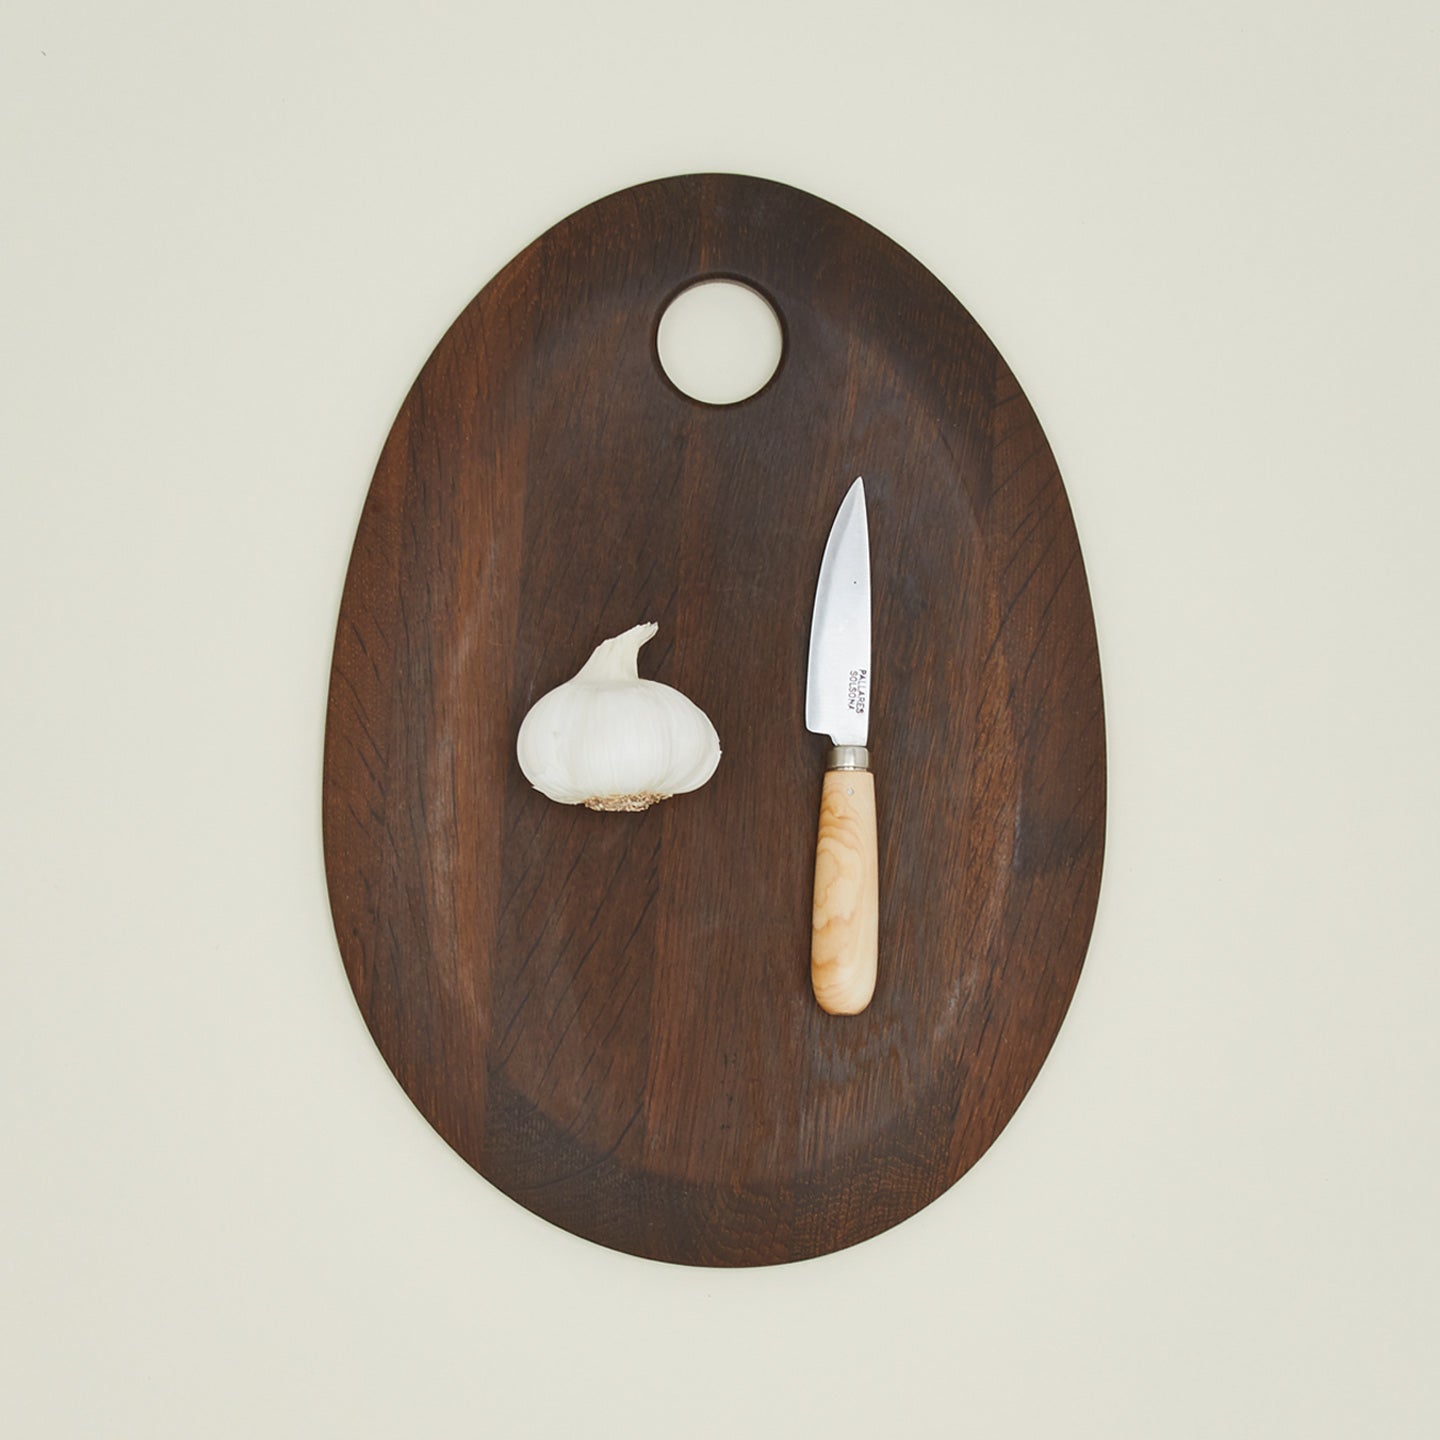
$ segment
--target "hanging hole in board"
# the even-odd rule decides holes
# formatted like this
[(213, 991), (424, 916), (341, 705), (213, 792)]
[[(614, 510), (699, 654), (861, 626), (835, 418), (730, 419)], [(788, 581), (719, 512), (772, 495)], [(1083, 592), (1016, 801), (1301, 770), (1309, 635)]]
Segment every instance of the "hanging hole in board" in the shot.
[(715, 407), (739, 403), (763, 389), (778, 368), (785, 343), (779, 317), (767, 300), (755, 289), (738, 281), (719, 279), (696, 282), (680, 292), (662, 312), (656, 338), (660, 366), (673, 385), (688, 397)]

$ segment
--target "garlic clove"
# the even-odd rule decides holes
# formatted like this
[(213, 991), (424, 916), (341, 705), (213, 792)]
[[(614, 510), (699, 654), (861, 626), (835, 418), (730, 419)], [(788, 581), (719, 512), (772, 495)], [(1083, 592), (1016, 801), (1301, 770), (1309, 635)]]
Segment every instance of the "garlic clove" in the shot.
[(521, 769), (534, 788), (561, 804), (582, 804), (596, 810), (641, 811), (660, 800), (699, 788), (713, 776), (721, 755), (718, 736), (705, 713), (677, 689), (638, 677), (638, 652), (659, 630), (653, 622), (636, 626), (598, 645), (576, 676), (539, 698), (522, 721), (515, 745)]

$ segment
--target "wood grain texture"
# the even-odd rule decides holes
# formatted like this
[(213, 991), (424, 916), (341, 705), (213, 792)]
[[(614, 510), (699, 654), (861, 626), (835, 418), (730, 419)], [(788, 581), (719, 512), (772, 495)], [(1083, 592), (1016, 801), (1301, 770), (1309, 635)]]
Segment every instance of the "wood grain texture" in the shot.
[[(323, 796), (325, 859), (339, 947), (362, 1014), (399, 1082), (437, 1131), (484, 1176), (531, 1211), (596, 1242), (661, 1260), (710, 1265), (764, 1265), (822, 1254), (882, 1232), (936, 1198), (986, 1150), (1016, 1109), (1050, 1048), (1080, 974), (1098, 895), (1106, 798), (1101, 685), (1089, 597), (1070, 509), (1049, 445), (1013, 374), (964, 308), (912, 257), (857, 218), (806, 193), (749, 177), (676, 177), (620, 192), (566, 218), (519, 255), (465, 308), (422, 369), (385, 442), (361, 517), (340, 611), (330, 685)], [(871, 1006), (842, 1024), (816, 1007), (808, 980), (816, 778), (827, 742), (804, 731), (803, 688), (814, 579), (836, 504), (865, 474), (875, 589), (873, 752), (885, 760), (878, 802), (882, 967)], [(554, 805), (526, 784), (513, 754), (518, 725), (534, 699), (572, 674), (598, 641), (645, 619), (661, 624), (640, 671), (682, 689), (715, 721), (725, 755), (709, 785), (634, 816)], [(737, 406), (708, 407), (679, 394), (661, 372), (654, 342), (663, 307), (691, 281), (740, 278), (770, 299), (784, 326), (783, 362), (765, 389)]]
[(811, 979), (816, 1000), (827, 1013), (844, 1016), (861, 1013), (872, 1000), (877, 974), (879, 900), (876, 807), (873, 773), (859, 770), (830, 770), (824, 774), (818, 827), (812, 914)]

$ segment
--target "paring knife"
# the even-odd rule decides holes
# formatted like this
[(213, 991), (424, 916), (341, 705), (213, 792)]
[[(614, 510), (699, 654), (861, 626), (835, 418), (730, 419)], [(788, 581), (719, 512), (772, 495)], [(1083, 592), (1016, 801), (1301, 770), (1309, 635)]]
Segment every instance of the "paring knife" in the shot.
[(868, 1006), (875, 988), (878, 945), (878, 859), (874, 787), (867, 750), (871, 683), (871, 612), (869, 542), (863, 478), (857, 478), (844, 498), (832, 526), (821, 562), (812, 622), (807, 679), (806, 726), (811, 731), (829, 736), (833, 747), (826, 756), (817, 842), (812, 923), (811, 978), (818, 1004), (830, 1014), (857, 1014)]

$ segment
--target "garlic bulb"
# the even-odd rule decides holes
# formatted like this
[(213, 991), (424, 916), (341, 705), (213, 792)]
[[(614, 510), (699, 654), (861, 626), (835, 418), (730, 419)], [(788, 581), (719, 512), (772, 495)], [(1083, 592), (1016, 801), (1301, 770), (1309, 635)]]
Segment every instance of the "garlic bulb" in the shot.
[(658, 632), (657, 624), (642, 624), (600, 644), (580, 671), (571, 679), (541, 697), (527, 713), (517, 736), (517, 756), (522, 770), (534, 787), (555, 801), (609, 811), (642, 811), (658, 800), (699, 788), (714, 774), (721, 754), (717, 733), (705, 713), (672, 686), (638, 678), (638, 650)]

